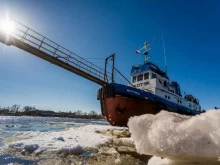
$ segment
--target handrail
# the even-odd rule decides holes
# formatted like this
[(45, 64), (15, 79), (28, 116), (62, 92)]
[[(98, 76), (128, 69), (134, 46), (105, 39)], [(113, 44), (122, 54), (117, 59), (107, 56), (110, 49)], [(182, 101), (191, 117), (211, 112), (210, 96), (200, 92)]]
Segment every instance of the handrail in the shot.
[(103, 86), (106, 82), (107, 84), (105, 77), (109, 77), (107, 79), (111, 80), (113, 75), (107, 71), (97, 66), (81, 57), (44, 36), (28, 27), (14, 20), (12, 20), (15, 26), (15, 28), (14, 32), (9, 35), (3, 33), (5, 32), (1, 31), (0, 41), (8, 45), (13, 45), (22, 49), (30, 53), (46, 60), (57, 65), (73, 72), (83, 77), (93, 81)]

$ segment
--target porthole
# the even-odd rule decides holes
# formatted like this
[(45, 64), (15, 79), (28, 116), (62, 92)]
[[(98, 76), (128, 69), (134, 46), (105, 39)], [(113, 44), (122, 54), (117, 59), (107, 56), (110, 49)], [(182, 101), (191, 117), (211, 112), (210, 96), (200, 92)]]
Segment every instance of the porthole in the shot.
[(168, 99), (170, 99), (170, 96), (168, 96)]

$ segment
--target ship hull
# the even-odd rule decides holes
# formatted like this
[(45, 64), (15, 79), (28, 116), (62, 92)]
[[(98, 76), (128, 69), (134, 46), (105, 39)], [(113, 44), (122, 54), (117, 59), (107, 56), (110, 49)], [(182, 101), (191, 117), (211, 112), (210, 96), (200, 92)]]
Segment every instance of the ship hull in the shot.
[(97, 100), (100, 100), (102, 114), (112, 126), (127, 126), (127, 123), (130, 117), (135, 116), (139, 116), (145, 114), (156, 114), (162, 110), (165, 110), (178, 113), (180, 114), (189, 115), (195, 115), (198, 113), (195, 111), (191, 111), (191, 110), (187, 108), (168, 101), (157, 96), (149, 92), (130, 87), (128, 86), (117, 84), (112, 83), (105, 86), (100, 89), (99, 88)]
[(110, 124), (114, 126), (127, 126), (127, 123), (130, 117), (133, 116), (138, 116), (144, 114), (155, 114), (159, 112), (161, 110), (160, 109), (157, 104), (157, 106), (156, 106), (151, 102), (149, 100), (145, 100), (134, 98), (130, 98), (123, 96), (119, 95), (115, 95), (115, 97), (111, 98), (105, 98), (100, 100), (103, 107), (103, 111), (102, 109), (104, 115)]

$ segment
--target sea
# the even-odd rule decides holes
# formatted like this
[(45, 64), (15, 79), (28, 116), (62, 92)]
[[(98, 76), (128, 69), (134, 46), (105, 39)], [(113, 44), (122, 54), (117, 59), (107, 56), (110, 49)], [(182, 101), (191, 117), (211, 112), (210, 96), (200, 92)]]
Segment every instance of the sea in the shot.
[(42, 132), (57, 131), (65, 130), (66, 128), (73, 127), (79, 127), (79, 125), (74, 125), (74, 123), (90, 124), (99, 125), (109, 125), (105, 120), (89, 119), (78, 119), (70, 118), (48, 117), (40, 117), (20, 116), (0, 116), (0, 165), (10, 165), (15, 164), (30, 165), (36, 163), (37, 163), (37, 161), (22, 159), (8, 153), (3, 152), (2, 148), (6, 145), (3, 140), (3, 139), (11, 137), (17, 133), (17, 132), (24, 131), (38, 131)]

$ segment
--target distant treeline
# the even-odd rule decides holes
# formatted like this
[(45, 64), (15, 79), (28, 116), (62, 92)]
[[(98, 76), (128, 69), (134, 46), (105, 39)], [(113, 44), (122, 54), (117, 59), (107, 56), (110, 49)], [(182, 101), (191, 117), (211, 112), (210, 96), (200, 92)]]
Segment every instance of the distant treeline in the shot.
[(9, 116), (25, 116), (23, 115), (29, 116), (33, 116), (50, 117), (62, 117), (77, 118), (94, 119), (103, 119), (104, 117), (100, 114), (94, 111), (90, 111), (89, 113), (85, 112), (83, 112), (80, 110), (78, 110), (74, 112), (70, 111), (68, 112), (64, 112), (58, 111), (60, 112), (55, 112), (51, 110), (40, 110), (36, 108), (33, 106), (24, 106), (22, 109), (21, 106), (16, 104), (10, 107), (1, 107), (0, 105), (0, 115)]

